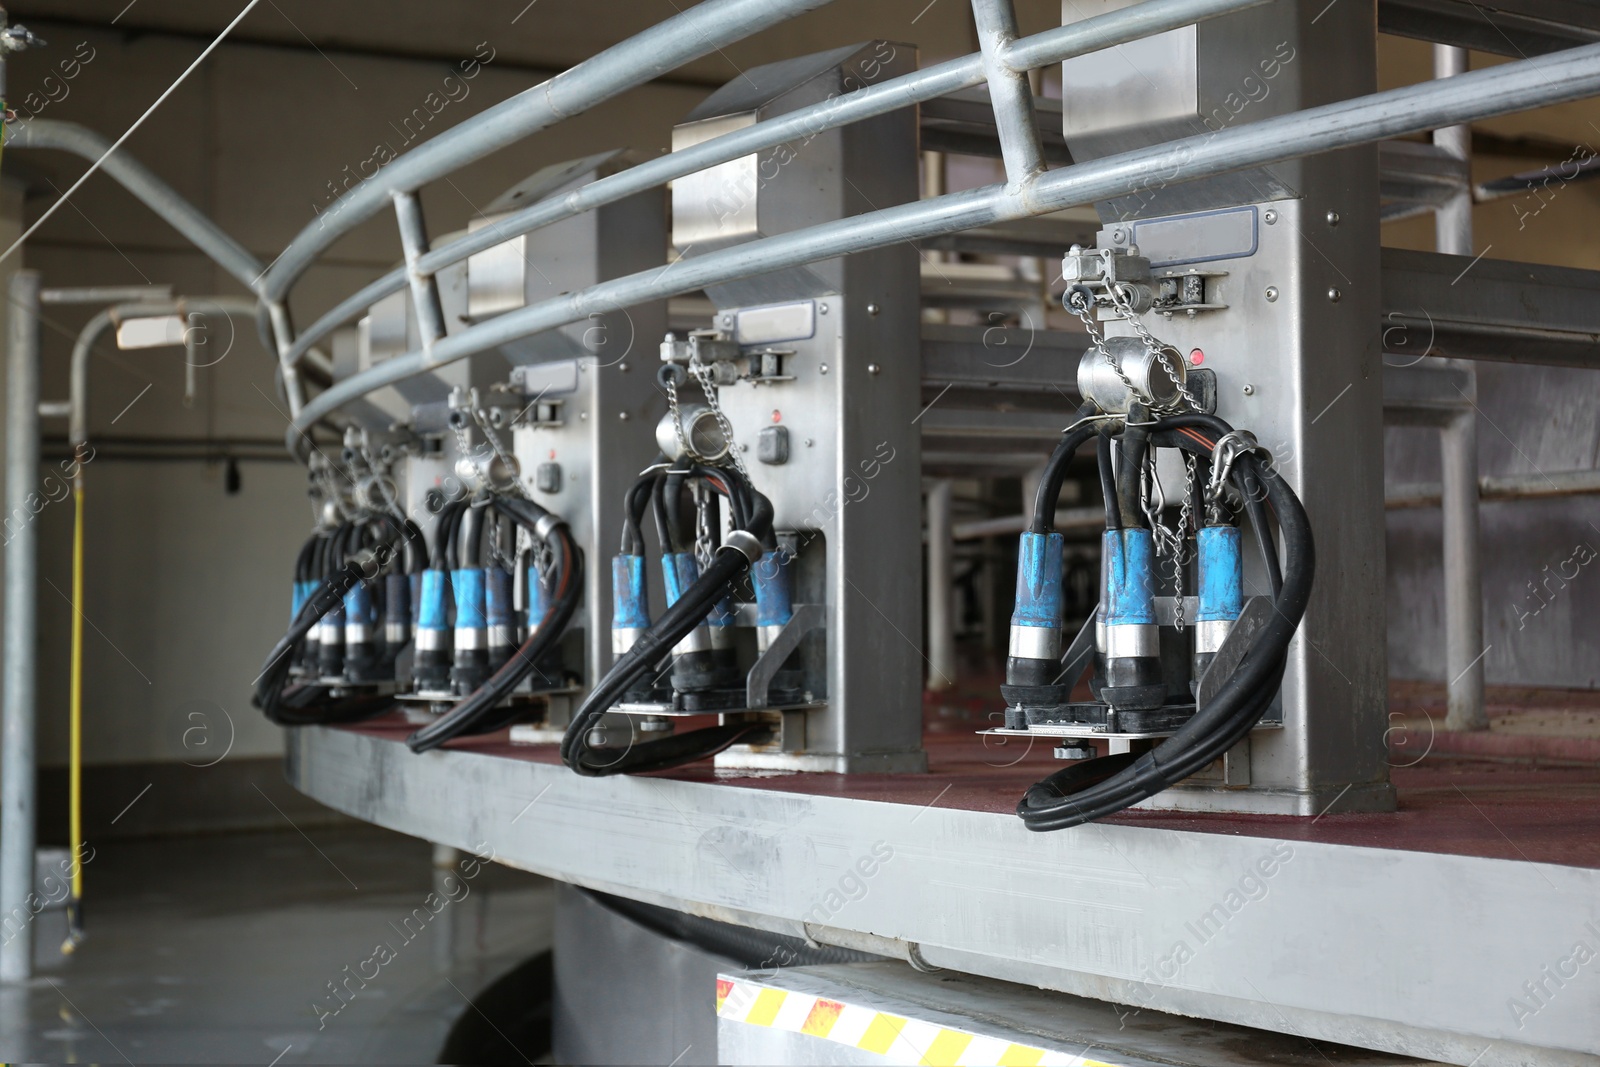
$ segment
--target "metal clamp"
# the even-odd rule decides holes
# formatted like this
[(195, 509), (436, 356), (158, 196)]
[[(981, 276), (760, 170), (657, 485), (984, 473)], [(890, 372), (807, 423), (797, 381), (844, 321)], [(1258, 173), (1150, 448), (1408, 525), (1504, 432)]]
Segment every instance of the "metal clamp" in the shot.
[(1207, 501), (1214, 502), (1219, 499), (1223, 487), (1231, 475), (1231, 470), (1239, 455), (1252, 451), (1260, 453), (1267, 461), (1271, 460), (1271, 453), (1258, 443), (1253, 434), (1246, 430), (1233, 430), (1220, 438), (1214, 447), (1212, 473), (1207, 488)]

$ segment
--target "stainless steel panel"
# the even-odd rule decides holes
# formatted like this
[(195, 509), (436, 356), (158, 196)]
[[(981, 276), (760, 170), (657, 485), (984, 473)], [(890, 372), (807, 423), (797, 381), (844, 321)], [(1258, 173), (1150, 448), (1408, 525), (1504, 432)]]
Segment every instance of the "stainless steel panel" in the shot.
[(572, 886), (558, 886), (554, 931), (554, 988), (552, 1031), (554, 1062), (569, 1064), (709, 1065), (718, 1063), (715, 1006), (716, 981), (719, 971), (736, 969), (734, 962), (657, 932), (616, 913)]
[[(915, 112), (901, 111), (809, 136), (673, 181), (674, 244), (682, 256), (693, 257), (754, 239), (794, 231), (824, 220), (864, 213), (916, 198), (914, 169), (917, 149)], [(917, 64), (915, 45), (878, 40), (752, 68), (707, 98), (674, 133), (676, 148), (718, 134), (915, 71)], [(722, 308), (759, 307), (845, 291), (843, 260), (831, 260), (713, 286), (707, 293)], [(902, 163), (913, 168), (909, 194), (899, 173)], [(896, 161), (887, 169), (861, 163), (877, 159)]]
[[(529, 406), (541, 397), (563, 403), (560, 423), (537, 423), (527, 417), (515, 427), (512, 439), (525, 486), (533, 500), (566, 518), (586, 556), (585, 597), (577, 625), (583, 629), (587, 681), (599, 678), (612, 662), (610, 631), (612, 608), (609, 562), (621, 534), (623, 493), (655, 453), (654, 429), (667, 407), (655, 384), (656, 348), (667, 327), (663, 301), (607, 312), (538, 339), (535, 346), (508, 345), (506, 355), (517, 364), (511, 376)], [(539, 269), (526, 277), (530, 302), (660, 264), (667, 243), (666, 198), (652, 190), (527, 236), (527, 256)], [(570, 184), (592, 179), (601, 168), (619, 168), (632, 157), (609, 154), (581, 162), (593, 167), (575, 174), (562, 167), (549, 168)], [(561, 465), (560, 485), (552, 491), (537, 484), (537, 468), (547, 462)]]
[[(759, 157), (753, 154), (675, 180), (672, 184), (673, 220), (673, 243), (680, 251), (697, 247), (708, 250), (758, 236), (760, 230), (757, 205)], [(713, 138), (755, 124), (759, 115), (752, 111), (739, 114), (727, 115), (679, 125), (673, 130), (673, 150), (679, 151)]]
[[(920, 373), (917, 257), (913, 247), (900, 245), (708, 289), (719, 310), (711, 325), (755, 346), (767, 342), (784, 351), (783, 381), (725, 386), (718, 391), (753, 483), (773, 500), (778, 529), (800, 533), (796, 567), (798, 599), (827, 606), (826, 630), (808, 636), (800, 651), (826, 707), (806, 713), (803, 753), (731, 750), (718, 763), (826, 770), (921, 770), (921, 565), (917, 554), (903, 551), (920, 540)], [(777, 233), (917, 199), (917, 163), (914, 117), (905, 111), (818, 134), (784, 154), (764, 154), (754, 206), (761, 234)], [(877, 41), (763, 67), (721, 89), (691, 115), (695, 127), (718, 119), (721, 107), (732, 117), (778, 114), (914, 67), (915, 51), (908, 45)], [(755, 463), (762, 431), (776, 424), (788, 428), (791, 457), (782, 465)]]
[[(468, 317), (479, 319), (524, 306), (526, 301), (527, 271), (527, 235), (522, 235), (468, 258)], [(493, 225), (492, 221), (474, 220), (469, 229), (474, 230)]]
[(748, 308), (739, 310), (734, 317), (734, 338), (742, 345), (766, 344), (811, 339), (816, 333), (817, 306), (815, 301), (808, 300), (762, 308)]
[[(1063, 62), (1063, 128), (1072, 139), (1174, 120), (1199, 119), (1199, 70), (1196, 27), (1190, 26), (1149, 37)], [(1063, 24), (1129, 6), (1138, 0), (1105, 0), (1087, 4), (1080, 0), (1063, 0)]]
[[(1342, 45), (1343, 23), (1362, 17), (1330, 13), (1313, 28), (1303, 21), (1295, 3), (1282, 3), (1204, 22), (1063, 62), (1064, 131), (1074, 160), (1083, 161), (1190, 135), (1202, 135), (1355, 93), (1328, 95), (1305, 74), (1306, 49), (1335, 50)], [(1104, 222), (1178, 214), (1294, 196), (1301, 188), (1296, 162), (1190, 182), (1182, 181), (1181, 169), (1166, 181), (1152, 182), (1133, 195), (1096, 205)], [(1069, 23), (1130, 6), (1135, 0), (1062, 0), (1062, 22)]]
[[(1260, 247), (1254, 256), (1209, 264), (1226, 275), (1214, 280), (1217, 300), (1229, 307), (1192, 318), (1146, 316), (1150, 330), (1185, 353), (1199, 347), (1218, 380), (1219, 416), (1256, 434), (1307, 506), (1316, 536), (1318, 579), (1309, 610), (1292, 648), (1282, 691), (1286, 728), (1251, 740), (1249, 789), (1184, 785), (1149, 800), (1148, 806), (1269, 811), (1315, 816), (1336, 802), (1338, 808), (1379, 809), (1393, 806), (1382, 739), (1387, 724), (1384, 653), (1381, 414), (1382, 392), (1376, 287), (1355, 283), (1376, 271), (1375, 159), (1369, 148), (1305, 173), (1321, 180), (1306, 189), (1306, 198), (1261, 204)], [(1247, 592), (1262, 592), (1262, 575), (1246, 567)], [(1337, 226), (1326, 222), (1330, 209), (1338, 214)], [(1127, 326), (1111, 323), (1107, 329), (1127, 333)]]

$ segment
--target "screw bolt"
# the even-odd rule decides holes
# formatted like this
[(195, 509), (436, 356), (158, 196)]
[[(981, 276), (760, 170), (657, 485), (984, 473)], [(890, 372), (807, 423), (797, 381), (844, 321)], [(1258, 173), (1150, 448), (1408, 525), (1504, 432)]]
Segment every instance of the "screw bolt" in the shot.
[(881, 370), (881, 366), (876, 363), (869, 363), (866, 369), (870, 375), (875, 375), (879, 374)]
[(1265, 299), (1269, 302), (1274, 302), (1278, 299), (1279, 291), (1276, 286), (1268, 286), (1265, 290)]
[(1247, 383), (1243, 387), (1243, 393), (1247, 396), (1253, 396), (1255, 392), (1255, 388), (1253, 384)]
[(1330, 287), (1327, 292), (1327, 297), (1330, 302), (1335, 303), (1339, 302), (1342, 296), (1342, 294), (1339, 289)]
[(1275, 224), (1278, 218), (1278, 213), (1274, 210), (1267, 210), (1263, 215), (1263, 220), (1267, 225), (1271, 225)]
[(879, 314), (881, 310), (880, 306), (875, 303), (870, 303), (866, 305), (866, 310), (869, 316), (875, 316)]
[(828, 364), (822, 363), (819, 367), (819, 372), (824, 375), (828, 374), (829, 368)]
[(1339, 225), (1340, 220), (1340, 215), (1334, 211), (1329, 211), (1326, 215), (1326, 222), (1330, 227)]

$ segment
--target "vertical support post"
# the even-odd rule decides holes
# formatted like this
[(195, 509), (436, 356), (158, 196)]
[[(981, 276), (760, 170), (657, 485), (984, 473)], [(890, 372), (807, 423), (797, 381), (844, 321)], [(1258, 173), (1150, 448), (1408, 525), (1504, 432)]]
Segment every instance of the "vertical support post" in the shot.
[[(1233, 244), (1210, 239), (1169, 266), (1217, 271), (1215, 293), (1228, 308), (1187, 317), (1146, 313), (1145, 326), (1181, 351), (1227, 352), (1209, 363), (1217, 375), (1217, 415), (1248, 430), (1272, 453), (1276, 469), (1301, 497), (1315, 533), (1317, 574), (1305, 616), (1288, 651), (1280, 698), (1284, 727), (1252, 733), (1248, 746), (1249, 786), (1231, 785), (1224, 765), (1147, 800), (1147, 806), (1319, 816), (1330, 812), (1393, 809), (1395, 801), (1383, 738), (1386, 716), (1382, 375), (1377, 152), (1362, 145), (1195, 182), (1181, 174), (1153, 175), (1148, 189), (1096, 206), (1107, 223), (1096, 243), (1151, 249), (1174, 216), (1230, 217), (1240, 236)], [(1318, 14), (1299, 4), (1267, 4), (1119, 49), (1104, 67), (1088, 56), (1063, 64), (1064, 131), (1074, 160), (1094, 159), (1206, 127), (1217, 130), (1371, 93), (1377, 86), (1375, 7), (1339, 3)], [(1239, 112), (1234, 94), (1242, 79), (1271, 81), (1271, 92)], [(1247, 557), (1244, 581), (1250, 594), (1265, 589), (1264, 567)], [(1132, 333), (1125, 324), (1107, 322), (1107, 333)]]
[(1475, 407), (1455, 416), (1441, 432), (1443, 560), (1446, 643), (1447, 709), (1445, 729), (1452, 731), (1484, 730), (1488, 725), (1484, 694), (1484, 644), (1480, 546), (1477, 447), (1477, 412)]
[[(1480, 730), (1488, 727), (1484, 696), (1484, 644), (1479, 508), (1476, 390), (1476, 366), (1470, 361), (1453, 361), (1453, 365), (1468, 373), (1471, 409), (1455, 417), (1441, 433), (1443, 561), (1446, 644), (1447, 705), (1446, 729), (1454, 731)], [(1473, 256), (1472, 197), (1469, 183), (1436, 211), (1436, 249), (1443, 254)], [(1434, 131), (1434, 144), (1469, 165), (1471, 154), (1470, 127), (1462, 125)], [(1435, 77), (1444, 78), (1468, 71), (1467, 49), (1434, 44)]]
[(305, 401), (304, 391), (297, 367), (288, 357), (294, 338), (294, 332), (286, 305), (279, 300), (267, 304), (268, 317), (279, 358), (279, 368), (291, 417), (297, 417)]
[[(454, 968), (460, 938), (460, 918), (457, 914), (458, 908), (446, 907), (438, 914), (438, 922), (433, 924), (433, 961), (436, 972), (443, 974), (448, 973)], [(461, 858), (460, 852), (452, 846), (434, 843), (432, 847), (432, 882), (434, 894), (442, 900), (457, 901), (454, 892), (461, 880), (457, 867)]]
[(952, 609), (953, 563), (952, 491), (950, 480), (941, 479), (932, 483), (926, 493), (927, 531), (927, 577), (926, 584), (928, 632), (927, 647), (930, 670), (925, 688), (931, 691), (945, 690), (953, 685), (956, 675), (955, 622)]
[(419, 198), (415, 192), (396, 192), (393, 197), (414, 310), (419, 329), (421, 349), (430, 359), (434, 344), (447, 334), (442, 305), (434, 275), (421, 271), (419, 259), (430, 249)]
[[(1473, 256), (1472, 197), (1469, 180), (1468, 186), (1460, 190), (1438, 208), (1436, 216), (1436, 250), (1441, 253)], [(1445, 78), (1465, 73), (1469, 70), (1468, 51), (1463, 48), (1434, 43), (1433, 48), (1435, 78)], [(1470, 162), (1471, 152), (1470, 126), (1460, 125), (1433, 131), (1434, 145), (1459, 160)]]
[(1026, 184), (1045, 170), (1042, 146), (1036, 123), (1031, 83), (1026, 72), (1012, 69), (1005, 60), (1006, 51), (1019, 34), (1012, 0), (973, 0), (974, 19), (983, 59), (1008, 185), (1014, 187)]
[(39, 385), (38, 329), (40, 274), (24, 269), (11, 279), (6, 388), (7, 403), (5, 480), (6, 532), (4, 567), (3, 704), (0, 713), (3, 746), (0, 750), (0, 933), (0, 982), (21, 982), (31, 977), (33, 949), (32, 913), (28, 905), (35, 877), (36, 575), (36, 530), (28, 500), (34, 495), (39, 461), (38, 407)]

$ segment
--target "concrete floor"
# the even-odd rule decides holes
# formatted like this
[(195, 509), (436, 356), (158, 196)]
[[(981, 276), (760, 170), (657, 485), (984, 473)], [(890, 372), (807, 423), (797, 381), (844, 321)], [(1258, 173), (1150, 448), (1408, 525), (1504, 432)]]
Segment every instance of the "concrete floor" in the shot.
[[(108, 842), (85, 865), (87, 939), (73, 956), (43, 970), (25, 987), (0, 988), (0, 1057), (9, 1062), (229, 1062), (233, 1063), (434, 1062), (450, 1027), (479, 992), (516, 964), (550, 947), (553, 894), (547, 881), (493, 864), (474, 865), (468, 855), (449, 881), (434, 871), (429, 844), (373, 827)], [(59, 935), (48, 915), (39, 923), (41, 951)]]

